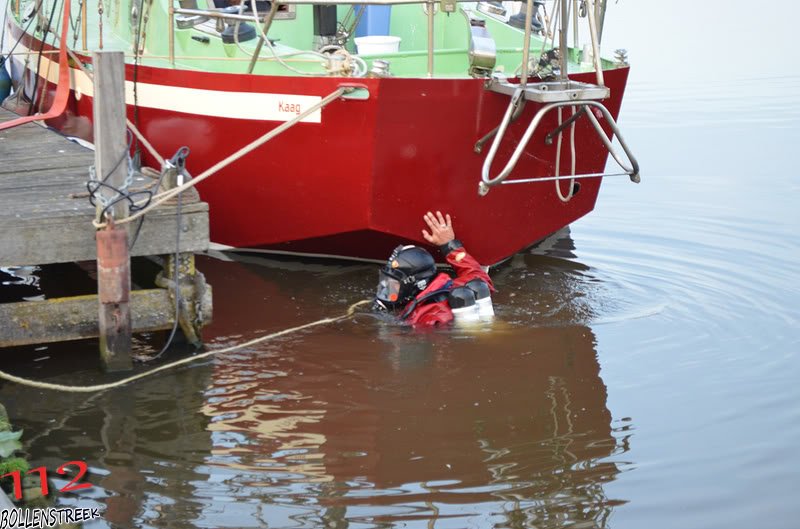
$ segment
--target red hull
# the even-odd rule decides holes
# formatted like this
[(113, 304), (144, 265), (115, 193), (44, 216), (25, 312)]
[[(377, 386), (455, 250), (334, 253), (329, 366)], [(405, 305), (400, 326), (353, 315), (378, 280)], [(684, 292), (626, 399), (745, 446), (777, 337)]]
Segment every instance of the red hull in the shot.
[[(421, 242), (422, 215), (430, 209), (451, 212), (458, 237), (482, 263), (495, 263), (540, 240), (593, 210), (602, 179), (582, 179), (580, 192), (565, 204), (558, 199), (553, 182), (496, 187), (484, 198), (477, 191), (485, 154), (474, 153), (474, 142), (500, 123), (510, 98), (485, 90), (482, 79), (413, 79), (359, 79), (371, 92), (368, 101), (335, 101), (322, 110), (321, 123), (300, 123), (198, 186), (203, 199), (211, 205), (211, 240), (225, 245), (383, 259), (398, 242)], [(196, 175), (280, 124), (279, 122), (207, 116), (139, 106), (138, 115), (139, 128), (161, 154), (168, 157), (184, 144), (191, 149), (187, 168)], [(253, 76), (171, 70), (139, 66), (136, 78), (141, 83), (228, 92), (249, 92), (325, 96), (350, 79)], [(549, 113), (509, 178), (554, 174), (556, 147), (544, 145), (544, 135), (556, 126), (556, 113)], [(576, 122), (577, 172), (602, 173), (608, 155), (605, 148), (586, 119)], [(73, 94), (65, 117), (50, 125), (84, 137), (91, 135), (92, 98)], [(529, 103), (520, 119), (510, 126), (491, 172), (495, 175), (506, 161), (539, 105)], [(604, 72), (612, 96), (605, 103), (616, 119), (629, 73), (627, 67)], [(570, 170), (567, 144), (563, 148), (561, 175)], [(582, 73), (573, 79), (592, 82), (594, 76)], [(128, 81), (133, 78), (133, 66), (127, 66)], [(129, 106), (129, 118), (135, 120), (133, 106)]]

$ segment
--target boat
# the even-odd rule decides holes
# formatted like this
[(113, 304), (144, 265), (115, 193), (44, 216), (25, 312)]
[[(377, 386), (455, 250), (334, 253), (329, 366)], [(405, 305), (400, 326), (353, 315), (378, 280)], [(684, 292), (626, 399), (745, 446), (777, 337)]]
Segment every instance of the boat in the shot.
[[(482, 264), (496, 264), (586, 215), (594, 208), (603, 178), (619, 174), (638, 182), (640, 169), (616, 125), (630, 69), (624, 53), (602, 59), (599, 45), (605, 12), (605, 0), (528, 0), (514, 16), (507, 10), (515, 3), (400, 0), (370, 0), (369, 5), (332, 0), (241, 0), (92, 0), (7, 0), (3, 44), (15, 91), (5, 103), (26, 114), (45, 113), (48, 125), (68, 134), (92, 142), (92, 58), (94, 52), (124, 51), (128, 119), (165, 159), (185, 145), (191, 150), (185, 166), (196, 176), (272, 131), (283, 132), (196, 185), (210, 207), (211, 238), (218, 247), (383, 260), (399, 242), (427, 245), (421, 233), (423, 213), (438, 210), (452, 215), (457, 236)], [(130, 151), (139, 164), (158, 167), (157, 159), (135, 140)], [(46, 114), (68, 78), (64, 109), (56, 117)], [(619, 172), (604, 173), (609, 153), (620, 164)]]

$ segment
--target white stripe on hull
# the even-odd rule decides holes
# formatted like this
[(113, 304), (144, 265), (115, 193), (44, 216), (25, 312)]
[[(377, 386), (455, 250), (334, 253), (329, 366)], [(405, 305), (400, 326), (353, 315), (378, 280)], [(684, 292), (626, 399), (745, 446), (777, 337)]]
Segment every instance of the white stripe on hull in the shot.
[[(161, 85), (141, 82), (136, 82), (137, 106), (197, 115), (250, 120), (287, 122), (321, 100), (321, 96), (287, 94), (221, 91)], [(80, 69), (70, 68), (70, 83), (77, 97), (93, 96), (93, 83)], [(41, 58), (40, 71), (52, 83), (58, 84), (58, 63), (43, 55)], [(134, 82), (125, 80), (126, 104), (134, 105)], [(321, 110), (318, 110), (301, 121), (309, 123), (321, 123)]]

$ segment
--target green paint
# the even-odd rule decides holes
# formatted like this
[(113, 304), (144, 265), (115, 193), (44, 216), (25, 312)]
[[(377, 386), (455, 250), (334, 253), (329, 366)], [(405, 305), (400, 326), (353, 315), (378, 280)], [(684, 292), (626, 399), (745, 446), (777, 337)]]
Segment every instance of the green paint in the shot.
[[(135, 6), (140, 16), (148, 14), (143, 47), (144, 53), (139, 63), (157, 67), (171, 67), (169, 60), (169, 0), (104, 0), (103, 33), (104, 49), (118, 49), (129, 54), (127, 61), (133, 63), (135, 27), (131, 7)], [(277, 42), (273, 47), (264, 46), (254, 72), (260, 75), (293, 76), (308, 74), (323, 75), (327, 73), (318, 57), (304, 52), (311, 48), (313, 39), (313, 13), (311, 5), (296, 5), (294, 20), (274, 20), (268, 35)], [(226, 73), (246, 73), (258, 40), (237, 44), (223, 44), (214, 30), (214, 22), (210, 21), (202, 28), (174, 29), (175, 68)], [(412, 78), (427, 77), (428, 18), (421, 4), (392, 6), (390, 33), (402, 38), (399, 52), (364, 57), (369, 65), (372, 59), (380, 58), (390, 61), (390, 72), (395, 76)], [(451, 14), (437, 12), (434, 17), (434, 78), (468, 78), (469, 26), (463, 11)], [(473, 12), (473, 16), (485, 19), (487, 29), (496, 43), (497, 51), (496, 71), (512, 75), (521, 66), (523, 31), (481, 13)], [(98, 14), (95, 7), (88, 10), (88, 49), (98, 49)], [(592, 66), (579, 64), (580, 50), (570, 49), (570, 72), (592, 71)], [(533, 36), (531, 40), (531, 58), (538, 57), (543, 50), (541, 37)], [(347, 16), (350, 5), (341, 5), (336, 11), (341, 22)], [(37, 0), (21, 0), (21, 12), (25, 13)], [(73, 0), (72, 11), (73, 19), (77, 19), (80, 7), (78, 0)], [(211, 4), (211, 0), (196, 0), (201, 10)], [(275, 59), (274, 54), (293, 56), (284, 58), (289, 67)], [(69, 41), (80, 47), (81, 37), (71, 35)], [(604, 60), (602, 66), (606, 69), (615, 67), (613, 62)], [(198, 42), (193, 36), (208, 37), (209, 43)], [(346, 47), (355, 54), (352, 37)], [(8, 2), (8, 8), (11, 12), (14, 2)]]

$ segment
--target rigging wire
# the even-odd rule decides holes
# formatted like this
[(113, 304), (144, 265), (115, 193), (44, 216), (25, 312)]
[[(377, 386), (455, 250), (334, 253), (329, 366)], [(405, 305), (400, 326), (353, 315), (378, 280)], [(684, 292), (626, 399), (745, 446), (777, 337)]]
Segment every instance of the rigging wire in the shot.
[[(142, 23), (144, 16), (143, 12), (145, 0), (140, 0), (139, 5), (138, 22), (134, 45), (133, 84), (133, 96), (134, 118), (134, 123), (137, 128), (140, 126), (139, 118), (138, 95), (138, 71), (140, 55), (140, 41), (142, 30)], [(134, 139), (135, 159), (141, 160), (141, 148), (138, 139)]]
[[(309, 50), (287, 53), (280, 55), (278, 53), (258, 22), (259, 16), (256, 4), (256, 0), (250, 0), (254, 18), (256, 22), (254, 25), (260, 37), (265, 43), (270, 50), (273, 56), (282, 66), (299, 75), (308, 76), (319, 76), (320, 74), (312, 72), (306, 72), (296, 69), (287, 63), (282, 59), (298, 55), (310, 55), (321, 59), (327, 64), (331, 64), (330, 56), (319, 52)], [(354, 71), (353, 77), (363, 77), (367, 72), (368, 68), (365, 60), (360, 57), (351, 55), (344, 50), (347, 54), (347, 58), (354, 60), (360, 68)], [(246, 0), (241, 0), (241, 5)], [(233, 36), (236, 37), (236, 31)]]
[[(39, 83), (42, 57), (47, 38), (49, 33), (57, 34), (52, 29), (52, 23), (56, 10), (57, 12), (56, 5), (59, 0), (55, 0), (50, 15), (45, 33), (42, 38), (41, 45), (38, 53), (36, 73), (31, 98), (31, 104), (28, 110), (28, 116), (33, 115), (36, 107), (36, 102)], [(39, 101), (39, 106), (41, 106), (44, 96), (44, 92)], [(42, 89), (43, 93), (46, 88), (45, 84)], [(62, 9), (64, 6), (63, 0), (61, 2)], [(55, 44), (55, 36), (54, 38), (54, 46)], [(32, 21), (34, 18), (32, 15)]]
[[(36, 17), (31, 16), (28, 20), (28, 24), (22, 31), (14, 44), (5, 56), (0, 52), (0, 57), (3, 57), (3, 62), (11, 58), (11, 56), (14, 52), (14, 51), (22, 40), (27, 34)], [(5, 17), (3, 21), (3, 32), (0, 36), (0, 45), (2, 45), (4, 37), (5, 38), (6, 20), (8, 16), (8, 11), (4, 12)]]
[[(176, 333), (179, 324), (180, 308), (182, 302), (179, 283), (179, 271), (180, 267), (179, 262), (180, 248), (181, 218), (182, 193), (177, 195), (176, 219), (177, 219), (175, 252), (173, 258), (173, 279), (174, 309), (174, 319), (172, 328), (166, 342), (158, 353), (152, 357), (141, 355), (132, 355), (132, 358), (141, 362), (149, 362), (159, 359), (168, 349), (172, 343)], [(188, 148), (184, 147), (182, 149), (188, 150)], [(145, 217), (141, 217), (143, 222)], [(164, 171), (161, 172), (163, 177)], [(142, 227), (140, 222), (139, 227)]]
[(79, 0), (78, 7), (78, 14), (74, 22), (72, 18), (72, 12), (70, 12), (70, 27), (73, 33), (73, 42), (72, 47), (76, 48), (79, 35), (78, 28), (83, 16), (83, 7), (85, 0)]
[[(34, 113), (37, 93), (37, 89), (39, 84), (39, 75), (41, 64), (42, 52), (46, 42), (47, 34), (42, 37), (40, 48), (37, 54), (37, 65), (31, 97), (31, 104), (28, 109), (27, 115), (31, 115)], [(32, 19), (39, 17), (39, 9), (44, 8), (44, 2), (37, 8), (35, 17), (31, 16)], [(52, 22), (52, 16), (56, 10), (54, 8), (51, 12), (51, 17), (50, 22)]]

